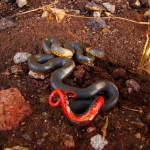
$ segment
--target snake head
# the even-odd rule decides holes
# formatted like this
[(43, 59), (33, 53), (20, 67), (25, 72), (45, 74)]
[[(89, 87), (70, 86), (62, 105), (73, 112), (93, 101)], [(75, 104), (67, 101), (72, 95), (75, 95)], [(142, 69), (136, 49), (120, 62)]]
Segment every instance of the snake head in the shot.
[(60, 104), (61, 100), (61, 95), (64, 93), (59, 89), (54, 90), (50, 95), (49, 100), (49, 105), (52, 107), (56, 107)]

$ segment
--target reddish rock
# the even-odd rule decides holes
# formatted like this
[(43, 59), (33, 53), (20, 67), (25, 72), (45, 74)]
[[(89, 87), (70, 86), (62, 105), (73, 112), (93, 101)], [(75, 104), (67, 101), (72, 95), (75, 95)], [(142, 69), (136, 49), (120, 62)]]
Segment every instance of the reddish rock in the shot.
[(16, 88), (9, 88), (11, 89), (1, 90), (0, 93), (0, 130), (10, 130), (18, 126), (18, 125), (21, 121), (32, 113), (32, 110), (31, 110), (29, 105), (25, 100), (18, 89)]

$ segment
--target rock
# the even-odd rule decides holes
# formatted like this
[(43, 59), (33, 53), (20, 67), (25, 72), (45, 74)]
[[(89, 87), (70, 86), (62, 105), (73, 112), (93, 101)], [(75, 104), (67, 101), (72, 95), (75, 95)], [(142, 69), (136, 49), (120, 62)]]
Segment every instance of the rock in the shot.
[(91, 20), (86, 23), (88, 25), (86, 26), (98, 27), (102, 28), (102, 29), (107, 27), (107, 25), (105, 21), (101, 18), (95, 18), (95, 20)]
[(44, 10), (42, 14), (41, 18), (47, 18), (49, 16), (49, 12), (46, 10)]
[(102, 3), (103, 5), (109, 12), (114, 13), (115, 13), (115, 5), (111, 5), (108, 1), (107, 3)]
[(18, 89), (16, 88), (9, 88), (11, 89), (1, 90), (0, 93), (0, 130), (7, 131), (5, 130), (10, 130), (18, 126), (18, 125), (21, 121), (32, 113), (32, 110), (31, 110), (29, 105), (25, 100)]
[(6, 148), (3, 150), (30, 150), (26, 147), (20, 146), (15, 146), (11, 148)]
[(22, 8), (23, 6), (27, 5), (27, 0), (16, 0), (16, 2), (18, 6), (18, 7)]
[(98, 11), (94, 11), (93, 13), (93, 17), (100, 17), (101, 15), (102, 14)]
[(47, 78), (50, 74), (47, 74), (34, 72), (30, 70), (28, 74), (30, 76), (36, 79), (42, 79), (43, 80)]
[(17, 74), (15, 75), (22, 73), (23, 73), (23, 71), (22, 67), (18, 65), (15, 65), (11, 67), (10, 70), (12, 74)]
[(26, 62), (31, 55), (32, 54), (24, 52), (20, 52), (16, 54), (13, 59), (14, 63), (17, 64), (21, 63)]
[(101, 32), (105, 33), (109, 33), (111, 31), (107, 28), (104, 28), (104, 30), (103, 28)]
[(92, 147), (96, 150), (101, 150), (105, 147), (104, 146), (108, 144), (108, 141), (103, 139), (101, 135), (99, 134), (96, 135), (91, 138), (91, 142), (90, 143)]
[(135, 136), (137, 139), (141, 139), (141, 134), (140, 133), (136, 133)]
[(17, 26), (17, 22), (16, 24), (12, 19), (1, 18), (3, 19), (0, 19), (0, 30), (2, 30), (12, 27), (16, 27)]
[(126, 83), (127, 87), (132, 89), (134, 91), (139, 92), (140, 88), (140, 86), (135, 80), (131, 79), (129, 80), (127, 80)]
[(70, 149), (75, 148), (75, 143), (73, 139), (74, 138), (68, 138), (70, 139), (66, 139), (63, 143), (63, 145), (64, 145), (66, 149)]
[(135, 0), (130, 2), (131, 7), (136, 8), (140, 8), (141, 6), (141, 4), (139, 0)]
[(150, 122), (150, 113), (148, 113), (146, 117), (147, 122)]
[(87, 129), (87, 133), (91, 133), (96, 130), (96, 127), (92, 126), (94, 127), (88, 127)]
[(114, 69), (111, 75), (113, 76), (111, 77), (118, 78), (122, 78), (126, 76), (126, 70), (125, 70), (122, 68), (117, 68), (115, 69)]
[(89, 2), (85, 5), (85, 9), (89, 11), (102, 11), (106, 10), (103, 6), (95, 4), (94, 2)]
[(79, 15), (80, 14), (80, 10), (74, 10), (75, 13)]
[(149, 10), (145, 12), (144, 17), (147, 18), (145, 17), (150, 18), (150, 8)]

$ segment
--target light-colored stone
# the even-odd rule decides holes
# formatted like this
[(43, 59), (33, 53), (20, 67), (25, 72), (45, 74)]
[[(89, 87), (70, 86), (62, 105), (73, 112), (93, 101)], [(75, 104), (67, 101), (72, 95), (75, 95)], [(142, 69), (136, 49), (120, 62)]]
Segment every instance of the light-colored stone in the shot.
[(145, 12), (144, 17), (150, 18), (150, 8), (149, 10)]
[(126, 83), (127, 87), (132, 89), (129, 89), (137, 92), (139, 92), (140, 88), (140, 86), (135, 80), (131, 79), (129, 80), (127, 80)]
[(108, 144), (108, 141), (103, 139), (101, 135), (99, 134), (96, 135), (91, 138), (91, 142), (90, 143), (92, 147), (96, 150), (101, 150), (105, 147), (104, 146)]
[(103, 5), (109, 12), (114, 13), (115, 13), (115, 5), (112, 5), (108, 2), (104, 3), (102, 3)]
[(31, 55), (30, 53), (23, 52), (19, 52), (14, 56), (13, 60), (15, 64), (17, 64), (21, 63), (26, 62)]
[(43, 12), (41, 18), (47, 18), (49, 14), (50, 13), (46, 10), (44, 11)]
[(101, 15), (99, 11), (94, 11), (93, 13), (93, 17), (100, 17)]
[(141, 6), (141, 4), (139, 0), (134, 0), (133, 2), (131, 1), (133, 3), (129, 4), (132, 6), (130, 7), (136, 8), (140, 8)]
[(88, 127), (87, 129), (87, 133), (91, 133), (96, 130), (96, 127), (92, 126), (93, 127)]
[(23, 6), (27, 5), (27, 0), (16, 0), (16, 2), (18, 6), (18, 7), (22, 8)]
[(36, 79), (42, 79), (43, 80), (49, 76), (51, 74), (47, 74), (34, 72), (30, 70), (28, 74), (30, 76)]
[(135, 136), (137, 139), (141, 139), (141, 134), (140, 133), (136, 133)]

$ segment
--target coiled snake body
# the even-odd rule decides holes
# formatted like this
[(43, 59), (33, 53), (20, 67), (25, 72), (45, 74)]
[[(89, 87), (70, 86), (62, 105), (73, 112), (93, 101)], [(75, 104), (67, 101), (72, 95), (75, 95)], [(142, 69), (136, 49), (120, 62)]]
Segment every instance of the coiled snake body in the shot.
[[(75, 112), (79, 112), (77, 111), (82, 109), (81, 103), (84, 104), (83, 110), (84, 108), (84, 110), (89, 107), (93, 104), (93, 101), (88, 100), (95, 96), (95, 95), (100, 93), (101, 94), (105, 93), (106, 97), (104, 97), (105, 101), (103, 106), (101, 105), (102, 106), (101, 110), (105, 111), (111, 108), (116, 104), (118, 100), (119, 94), (117, 87), (112, 83), (108, 81), (104, 80), (100, 80), (85, 88), (79, 88), (70, 86), (63, 83), (63, 80), (71, 74), (75, 67), (75, 64), (73, 60), (68, 58), (74, 57), (73, 56), (73, 55), (78, 62), (83, 62), (83, 64), (87, 64), (90, 65), (94, 63), (95, 57), (90, 54), (87, 54), (87, 56), (82, 55), (84, 54), (83, 49), (80, 45), (75, 42), (66, 42), (64, 45), (65, 48), (62, 48), (60, 43), (58, 39), (52, 38), (48, 38), (50, 39), (44, 39), (43, 41), (43, 45), (44, 51), (48, 54), (46, 55), (34, 55), (29, 58), (28, 63), (29, 68), (33, 71), (36, 72), (48, 73), (49, 72), (55, 70), (51, 75), (50, 80), (51, 86), (55, 89), (61, 89), (61, 91), (65, 91), (70, 90), (76, 93), (76, 99), (79, 99), (73, 102), (70, 108)], [(92, 54), (93, 53), (99, 57), (101, 57), (105, 54), (101, 51), (96, 53), (96, 51), (92, 50)], [(61, 48), (63, 51), (63, 56), (61, 55), (60, 50)], [(60, 100), (62, 105), (64, 104), (64, 100)], [(57, 52), (59, 57), (55, 57), (54, 54), (56, 54)], [(64, 53), (66, 48), (68, 53)], [(65, 59), (65, 55), (70, 56), (66, 58)], [(56, 91), (60, 94), (61, 92)], [(97, 104), (98, 100), (96, 103)], [(92, 109), (87, 109), (90, 110)]]

